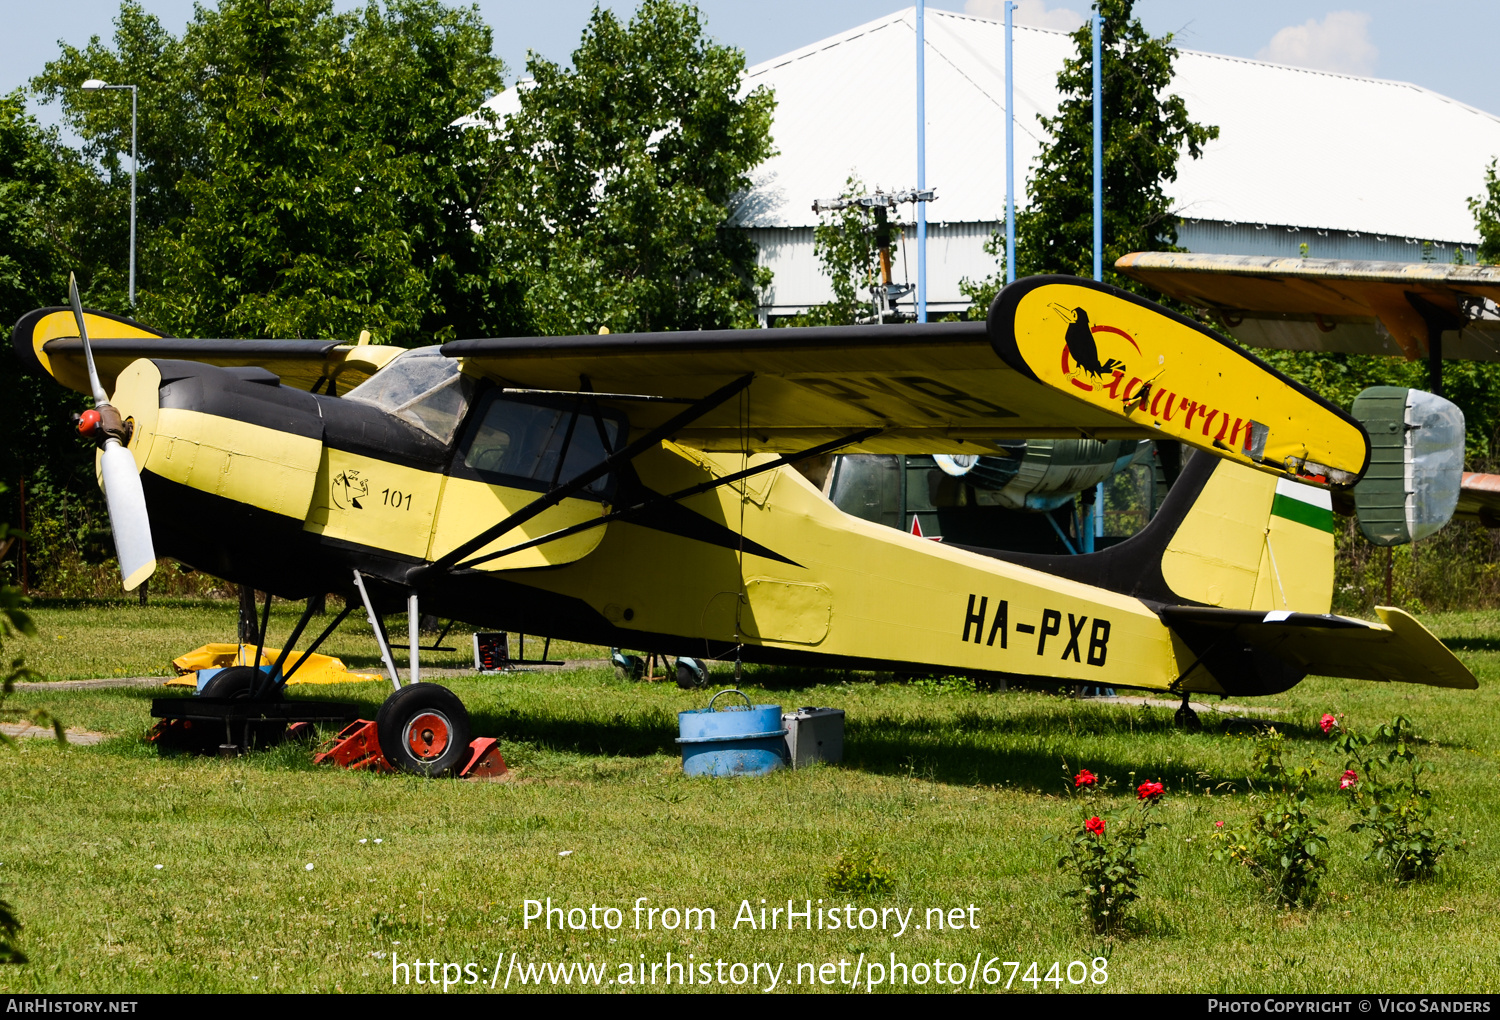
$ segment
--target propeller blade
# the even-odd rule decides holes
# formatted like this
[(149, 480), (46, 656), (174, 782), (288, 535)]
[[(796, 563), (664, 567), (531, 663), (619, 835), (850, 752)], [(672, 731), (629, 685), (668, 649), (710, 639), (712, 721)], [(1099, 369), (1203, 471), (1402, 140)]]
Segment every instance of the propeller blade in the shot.
[(108, 399), (98, 375), (86, 329), (83, 312), (74, 274), (70, 272), (69, 285), (69, 297), (84, 350), (87, 369), (93, 394), (95, 406), (107, 403)]
[[(157, 565), (142, 484), (134, 455), (122, 445), (116, 435), (107, 435), (101, 453), (101, 475), (125, 592), (134, 590), (154, 573)], [(118, 421), (118, 412), (111, 407), (97, 372), (74, 274), (70, 273), (69, 296), (82, 343), (96, 410), (103, 408), (109, 409), (108, 420)]]
[(102, 452), (101, 467), (104, 491), (125, 591), (133, 591), (153, 574), (157, 565), (142, 484), (134, 456), (112, 437), (107, 440)]

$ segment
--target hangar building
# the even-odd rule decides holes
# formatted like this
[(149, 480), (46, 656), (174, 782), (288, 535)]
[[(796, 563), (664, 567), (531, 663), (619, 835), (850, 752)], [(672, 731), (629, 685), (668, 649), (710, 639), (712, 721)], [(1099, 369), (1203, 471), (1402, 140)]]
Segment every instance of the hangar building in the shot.
[[(1424, 256), (1447, 263), (1459, 247), (1471, 262), (1479, 238), (1465, 200), (1482, 193), (1485, 167), (1500, 154), (1500, 118), (1416, 86), (1180, 49), (1173, 89), (1183, 97), (1193, 120), (1221, 128), (1199, 160), (1180, 159), (1178, 180), (1167, 188), (1182, 219), (1178, 244), (1192, 251), (1296, 256), (1304, 242), (1314, 257), (1417, 261)], [(910, 8), (748, 68), (745, 86), (769, 85), (777, 97), (773, 136), (778, 154), (761, 167), (741, 215), (775, 276), (761, 312), (772, 317), (794, 313), (833, 296), (813, 253), (814, 199), (837, 197), (850, 174), (887, 191), (913, 187), (915, 180), (915, 9)], [(1004, 28), (999, 21), (930, 9), (926, 13), (927, 182), (939, 196), (929, 207), (929, 311), (935, 315), (968, 307), (957, 285), (963, 277), (983, 278), (998, 268), (982, 246), (1000, 224), (1004, 207)], [(1014, 30), (1017, 204), (1024, 207), (1026, 168), (1038, 158), (1043, 136), (1036, 116), (1056, 114), (1056, 76), (1074, 44), (1064, 32), (1019, 26)], [(915, 280), (914, 229), (895, 275)]]

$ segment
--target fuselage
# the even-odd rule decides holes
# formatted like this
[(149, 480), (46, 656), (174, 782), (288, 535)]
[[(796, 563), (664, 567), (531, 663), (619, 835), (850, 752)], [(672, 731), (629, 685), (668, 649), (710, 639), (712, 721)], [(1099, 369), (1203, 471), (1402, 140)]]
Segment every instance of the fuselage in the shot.
[(1275, 670), (1191, 668), (1202, 656), (1162, 622), (1157, 610), (1166, 602), (1327, 612), (1332, 579), (1330, 535), (1271, 515), (1276, 479), (1244, 467), (1211, 474), (1203, 492), (1234, 483), (1216, 498), (1234, 504), (1224, 541), (1259, 542), (1278, 525), (1282, 567), (1258, 545), (1225, 560), (1165, 541), (1146, 551), (1142, 577), (1127, 584), (1107, 581), (1133, 561), (1116, 546), (1114, 560), (1062, 565), (995, 556), (909, 535), (844, 514), (796, 470), (784, 466), (629, 517), (507, 554), (514, 547), (638, 504), (774, 460), (771, 455), (709, 454), (666, 441), (488, 544), (479, 554), (505, 553), (469, 569), (434, 572), (423, 568), (597, 462), (631, 433), (621, 412), (596, 413), (571, 396), (520, 396), (468, 375), (433, 351), (407, 354), (345, 397), (316, 395), (280, 385), (271, 373), (177, 361), (137, 361), (120, 378), (114, 401), (134, 422), (130, 448), (141, 468), (157, 551), (201, 570), (289, 598), (349, 590), (353, 570), (363, 573), (388, 609), (416, 590), (425, 611), (487, 627), (697, 657), (1038, 678), (1060, 683), (1208, 692), (1267, 693), (1297, 680)]

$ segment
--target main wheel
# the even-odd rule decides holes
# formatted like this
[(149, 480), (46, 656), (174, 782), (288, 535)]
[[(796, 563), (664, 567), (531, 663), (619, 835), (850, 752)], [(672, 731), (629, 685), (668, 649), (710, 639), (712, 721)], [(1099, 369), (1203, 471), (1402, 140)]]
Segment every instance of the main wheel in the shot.
[(468, 714), (460, 699), (448, 689), (436, 684), (418, 683), (403, 687), (387, 698), (376, 715), (377, 733), (382, 753), (389, 763), (400, 770), (423, 776), (441, 775), (461, 766), (470, 750), (471, 730)]
[(679, 656), (676, 661), (675, 674), (676, 683), (679, 688), (685, 690), (700, 689), (706, 686), (708, 681), (707, 669), (701, 661), (691, 657)]

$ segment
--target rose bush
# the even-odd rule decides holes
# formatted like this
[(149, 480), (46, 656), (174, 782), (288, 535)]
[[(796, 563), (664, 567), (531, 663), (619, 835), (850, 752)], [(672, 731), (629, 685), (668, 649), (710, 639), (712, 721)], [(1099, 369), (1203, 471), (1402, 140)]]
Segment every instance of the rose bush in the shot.
[(1150, 819), (1165, 791), (1160, 782), (1147, 782), (1138, 787), (1135, 808), (1108, 822), (1097, 808), (1102, 795), (1116, 784), (1083, 768), (1069, 781), (1064, 771), (1064, 785), (1070, 795), (1081, 799), (1081, 824), (1063, 835), (1067, 850), (1058, 860), (1058, 868), (1070, 873), (1074, 882), (1063, 894), (1081, 903), (1086, 921), (1095, 935), (1115, 931), (1126, 919), (1131, 905), (1139, 896), (1139, 884), (1143, 877), (1137, 855), (1151, 829), (1161, 824)]
[[(1348, 766), (1338, 787), (1348, 795), (1360, 819), (1350, 826), (1350, 832), (1365, 832), (1371, 835), (1371, 848), (1365, 859), (1387, 867), (1398, 884), (1429, 877), (1448, 854), (1466, 848), (1447, 828), (1435, 829), (1430, 821), (1434, 807), (1431, 790), (1423, 785), (1423, 775), (1435, 772), (1431, 764), (1419, 761), (1415, 751), (1416, 743), (1410, 720), (1402, 715), (1377, 729), (1374, 739), (1346, 730), (1337, 743), (1349, 756)], [(1391, 748), (1383, 754), (1374, 753), (1371, 745), (1377, 739)]]

